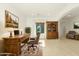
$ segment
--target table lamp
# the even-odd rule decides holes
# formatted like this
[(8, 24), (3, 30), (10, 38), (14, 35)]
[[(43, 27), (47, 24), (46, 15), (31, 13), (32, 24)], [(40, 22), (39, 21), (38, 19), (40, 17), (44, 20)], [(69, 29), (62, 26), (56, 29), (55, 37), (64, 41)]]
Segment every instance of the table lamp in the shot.
[(12, 37), (13, 28), (7, 28), (6, 30), (10, 33), (9, 37)]

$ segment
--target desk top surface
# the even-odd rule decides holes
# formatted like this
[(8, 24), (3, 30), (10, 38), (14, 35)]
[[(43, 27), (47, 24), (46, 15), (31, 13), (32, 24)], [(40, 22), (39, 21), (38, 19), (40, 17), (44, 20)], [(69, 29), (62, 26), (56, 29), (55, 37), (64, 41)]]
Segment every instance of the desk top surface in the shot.
[(23, 35), (18, 35), (10, 37), (9, 36), (5, 37), (3, 37), (4, 39), (13, 38), (11, 39), (16, 38), (21, 38), (26, 37), (30, 37), (30, 35), (29, 34), (25, 34)]

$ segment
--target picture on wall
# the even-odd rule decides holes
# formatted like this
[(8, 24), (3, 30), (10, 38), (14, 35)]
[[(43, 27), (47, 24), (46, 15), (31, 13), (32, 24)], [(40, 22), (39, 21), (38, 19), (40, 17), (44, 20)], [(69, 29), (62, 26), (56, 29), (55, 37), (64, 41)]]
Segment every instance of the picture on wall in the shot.
[(36, 23), (36, 33), (39, 32), (40, 33), (44, 33), (44, 23)]
[(25, 33), (31, 33), (31, 27), (25, 27)]
[(74, 23), (74, 29), (79, 29), (79, 23), (75, 22), (77, 23)]
[(6, 10), (5, 11), (5, 27), (16, 28), (18, 28), (19, 24), (19, 18), (17, 16), (10, 12)]

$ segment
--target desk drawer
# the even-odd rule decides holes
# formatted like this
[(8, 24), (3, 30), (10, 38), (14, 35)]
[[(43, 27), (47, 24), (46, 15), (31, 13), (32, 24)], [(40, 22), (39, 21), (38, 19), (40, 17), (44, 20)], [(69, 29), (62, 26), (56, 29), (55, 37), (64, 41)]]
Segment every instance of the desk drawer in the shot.
[(5, 45), (4, 49), (5, 47), (5, 52), (12, 53), (18, 55), (19, 55), (21, 50), (19, 45), (15, 44), (9, 44)]
[(8, 39), (4, 40), (4, 44), (18, 44), (19, 42), (19, 40), (15, 39), (9, 39), (7, 40)]

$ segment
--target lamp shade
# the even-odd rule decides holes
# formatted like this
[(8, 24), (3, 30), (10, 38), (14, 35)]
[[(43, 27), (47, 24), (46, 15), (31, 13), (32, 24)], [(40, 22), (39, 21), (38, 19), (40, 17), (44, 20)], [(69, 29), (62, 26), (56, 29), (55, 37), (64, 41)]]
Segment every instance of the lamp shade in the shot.
[(6, 32), (7, 30), (10, 34), (9, 37), (12, 37), (13, 28), (6, 28)]

